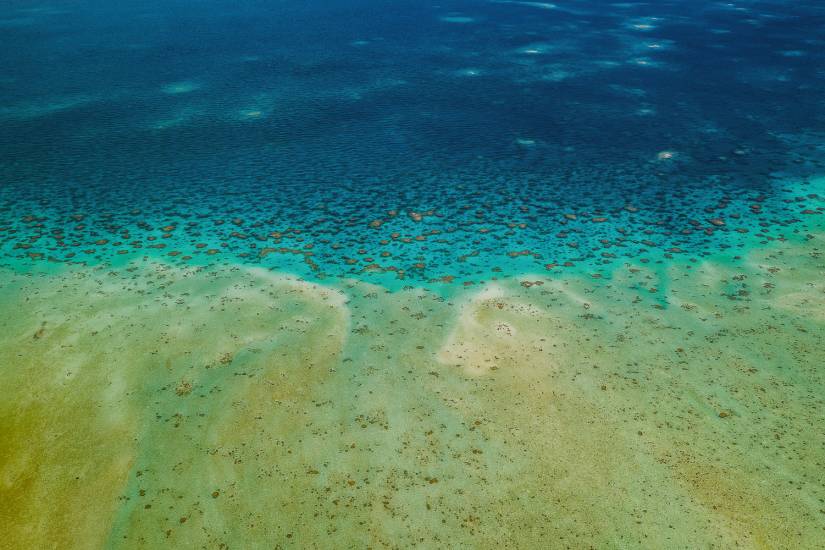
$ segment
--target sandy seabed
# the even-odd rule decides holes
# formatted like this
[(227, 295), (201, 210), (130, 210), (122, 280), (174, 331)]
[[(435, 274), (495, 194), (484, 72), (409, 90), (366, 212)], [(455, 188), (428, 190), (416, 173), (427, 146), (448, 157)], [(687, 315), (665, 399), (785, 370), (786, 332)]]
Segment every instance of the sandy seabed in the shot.
[(49, 274), (3, 272), (0, 297), (0, 519), (3, 548), (177, 547), (182, 548), (479, 547), (815, 548), (825, 539), (825, 343), (825, 264), (823, 235), (812, 235), (804, 242), (778, 242), (737, 262), (675, 263), (667, 268), (625, 264), (605, 278), (529, 276), (498, 281), (447, 297), (417, 287), (395, 292), (355, 280), (322, 285), (259, 269), (224, 267), (183, 268), (147, 261), (116, 269), (67, 266)]

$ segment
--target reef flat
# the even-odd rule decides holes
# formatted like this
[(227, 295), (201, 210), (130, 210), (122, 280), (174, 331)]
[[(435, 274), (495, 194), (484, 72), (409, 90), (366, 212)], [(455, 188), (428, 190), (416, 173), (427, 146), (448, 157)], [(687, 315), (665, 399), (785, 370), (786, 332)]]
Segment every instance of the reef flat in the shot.
[(821, 470), (825, 460), (825, 371), (825, 258), (823, 233), (783, 241), (750, 253), (736, 265), (713, 260), (675, 263), (660, 271), (628, 262), (603, 279), (538, 275), (500, 280), (447, 297), (419, 287), (394, 292), (356, 279), (325, 285), (257, 268), (216, 266), (183, 268), (148, 259), (119, 269), (70, 266), (45, 274), (4, 272), (0, 313), (0, 498), (5, 547), (298, 547), (586, 547), (815, 547), (823, 539)]

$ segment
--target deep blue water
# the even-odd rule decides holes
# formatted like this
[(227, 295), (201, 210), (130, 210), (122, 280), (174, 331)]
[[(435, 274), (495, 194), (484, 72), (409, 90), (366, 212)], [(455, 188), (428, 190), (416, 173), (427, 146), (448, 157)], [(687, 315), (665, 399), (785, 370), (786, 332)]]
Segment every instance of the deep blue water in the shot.
[(579, 268), (595, 273), (627, 258), (656, 262), (675, 254), (699, 257), (805, 231), (822, 210), (821, 196), (797, 190), (823, 172), (825, 120), (825, 6), (820, 2), (738, 2), (662, 1), (642, 3), (594, 1), (520, 2), (296, 1), (208, 2), (6, 1), (0, 9), (0, 245), (3, 263), (128, 260), (150, 255), (186, 262), (223, 261), (253, 263), (313, 276), (397, 277), (418, 282), (450, 276), (464, 282), (534, 270)]

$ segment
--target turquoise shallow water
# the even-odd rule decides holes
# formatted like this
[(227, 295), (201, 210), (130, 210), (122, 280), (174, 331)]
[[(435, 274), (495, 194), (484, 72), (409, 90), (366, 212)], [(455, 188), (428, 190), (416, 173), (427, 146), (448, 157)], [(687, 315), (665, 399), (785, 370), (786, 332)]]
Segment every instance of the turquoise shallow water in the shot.
[(823, 252), (825, 233), (825, 114), (821, 97), (825, 75), (825, 12), (820, 3), (775, 1), (630, 3), (610, 1), (394, 3), (360, 0), (326, 2), (38, 2), (11, 0), (0, 7), (0, 501), (2, 548), (442, 548), (817, 548), (822, 546), (825, 299)]

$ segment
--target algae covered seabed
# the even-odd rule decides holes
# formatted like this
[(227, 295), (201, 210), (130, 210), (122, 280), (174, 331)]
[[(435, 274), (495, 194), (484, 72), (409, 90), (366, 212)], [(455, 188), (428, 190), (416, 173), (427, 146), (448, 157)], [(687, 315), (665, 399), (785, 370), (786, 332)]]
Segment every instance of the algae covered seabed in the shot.
[(529, 276), (493, 281), (447, 296), (414, 285), (394, 292), (356, 279), (323, 284), (259, 268), (225, 265), (183, 267), (149, 259), (118, 267), (65, 266), (44, 272), (4, 270), (0, 314), (0, 446), (0, 513), (4, 547), (405, 547), (413, 545), (463, 547), (814, 547), (823, 540), (825, 385), (825, 263), (822, 233), (780, 240), (732, 261), (671, 262), (656, 269), (627, 261), (604, 278)]

